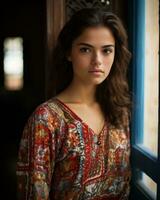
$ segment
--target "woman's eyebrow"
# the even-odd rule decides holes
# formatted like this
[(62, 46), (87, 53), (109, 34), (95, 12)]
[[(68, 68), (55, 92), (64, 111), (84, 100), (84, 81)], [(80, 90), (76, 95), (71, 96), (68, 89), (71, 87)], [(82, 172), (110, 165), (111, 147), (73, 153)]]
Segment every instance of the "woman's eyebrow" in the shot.
[(107, 45), (102, 46), (102, 48), (104, 48), (113, 47), (114, 49), (115, 45), (111, 44)]
[[(79, 46), (84, 45), (82, 46), (87, 46), (93, 48), (94, 48), (94, 46), (90, 44), (86, 43), (78, 43), (77, 45)], [(115, 45), (111, 44), (107, 44), (109, 45), (103, 45), (102, 48), (115, 47)]]

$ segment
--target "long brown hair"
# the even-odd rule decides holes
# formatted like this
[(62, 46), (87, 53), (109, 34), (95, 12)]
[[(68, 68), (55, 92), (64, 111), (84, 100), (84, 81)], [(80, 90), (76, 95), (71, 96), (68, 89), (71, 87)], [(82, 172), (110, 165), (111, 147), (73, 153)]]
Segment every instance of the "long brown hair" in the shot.
[(50, 87), (48, 97), (50, 97), (61, 92), (63, 90), (71, 83), (73, 77), (72, 64), (67, 59), (67, 55), (71, 48), (74, 40), (81, 35), (84, 30), (89, 27), (95, 27), (100, 25), (106, 27), (110, 29), (115, 39), (115, 56), (113, 64), (109, 75), (101, 84), (97, 86), (96, 97), (105, 115), (108, 119), (111, 124), (117, 127), (126, 126), (128, 123), (128, 117), (130, 114), (131, 99), (130, 98), (129, 89), (127, 79), (127, 69), (130, 59), (131, 55), (127, 47), (127, 36), (126, 31), (120, 19), (113, 13), (98, 9), (92, 8), (85, 8), (75, 13), (71, 18), (65, 25), (61, 31), (58, 38), (56, 46), (53, 53), (53, 61), (54, 65), (50, 72)]

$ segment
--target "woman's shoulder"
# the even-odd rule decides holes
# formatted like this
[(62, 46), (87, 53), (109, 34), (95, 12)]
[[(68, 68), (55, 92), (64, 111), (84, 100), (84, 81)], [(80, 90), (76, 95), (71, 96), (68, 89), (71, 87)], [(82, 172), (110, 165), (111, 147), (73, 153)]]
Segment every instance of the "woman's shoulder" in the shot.
[(65, 118), (64, 116), (64, 112), (63, 110), (57, 102), (56, 98), (52, 98), (48, 100), (47, 100), (44, 102), (43, 102), (36, 107), (31, 116), (38, 119), (49, 120), (53, 119), (53, 120), (57, 119), (59, 122), (59, 120), (63, 120)]

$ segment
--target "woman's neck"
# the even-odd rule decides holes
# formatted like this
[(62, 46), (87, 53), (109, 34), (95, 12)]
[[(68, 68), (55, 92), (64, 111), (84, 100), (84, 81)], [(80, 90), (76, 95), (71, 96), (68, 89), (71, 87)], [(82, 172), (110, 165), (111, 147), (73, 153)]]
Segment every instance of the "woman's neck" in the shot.
[(96, 102), (95, 94), (96, 90), (96, 87), (92, 85), (87, 85), (82, 83), (80, 84), (73, 80), (69, 86), (59, 95), (57, 95), (61, 98), (62, 97), (64, 101), (71, 102), (83, 104), (90, 105)]

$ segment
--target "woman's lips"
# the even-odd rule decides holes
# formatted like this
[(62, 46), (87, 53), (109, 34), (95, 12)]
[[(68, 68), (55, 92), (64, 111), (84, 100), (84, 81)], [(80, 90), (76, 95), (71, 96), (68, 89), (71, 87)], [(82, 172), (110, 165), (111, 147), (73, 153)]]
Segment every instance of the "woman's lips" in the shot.
[(89, 70), (89, 73), (96, 74), (98, 75), (104, 73), (104, 71), (97, 69), (99, 70)]

